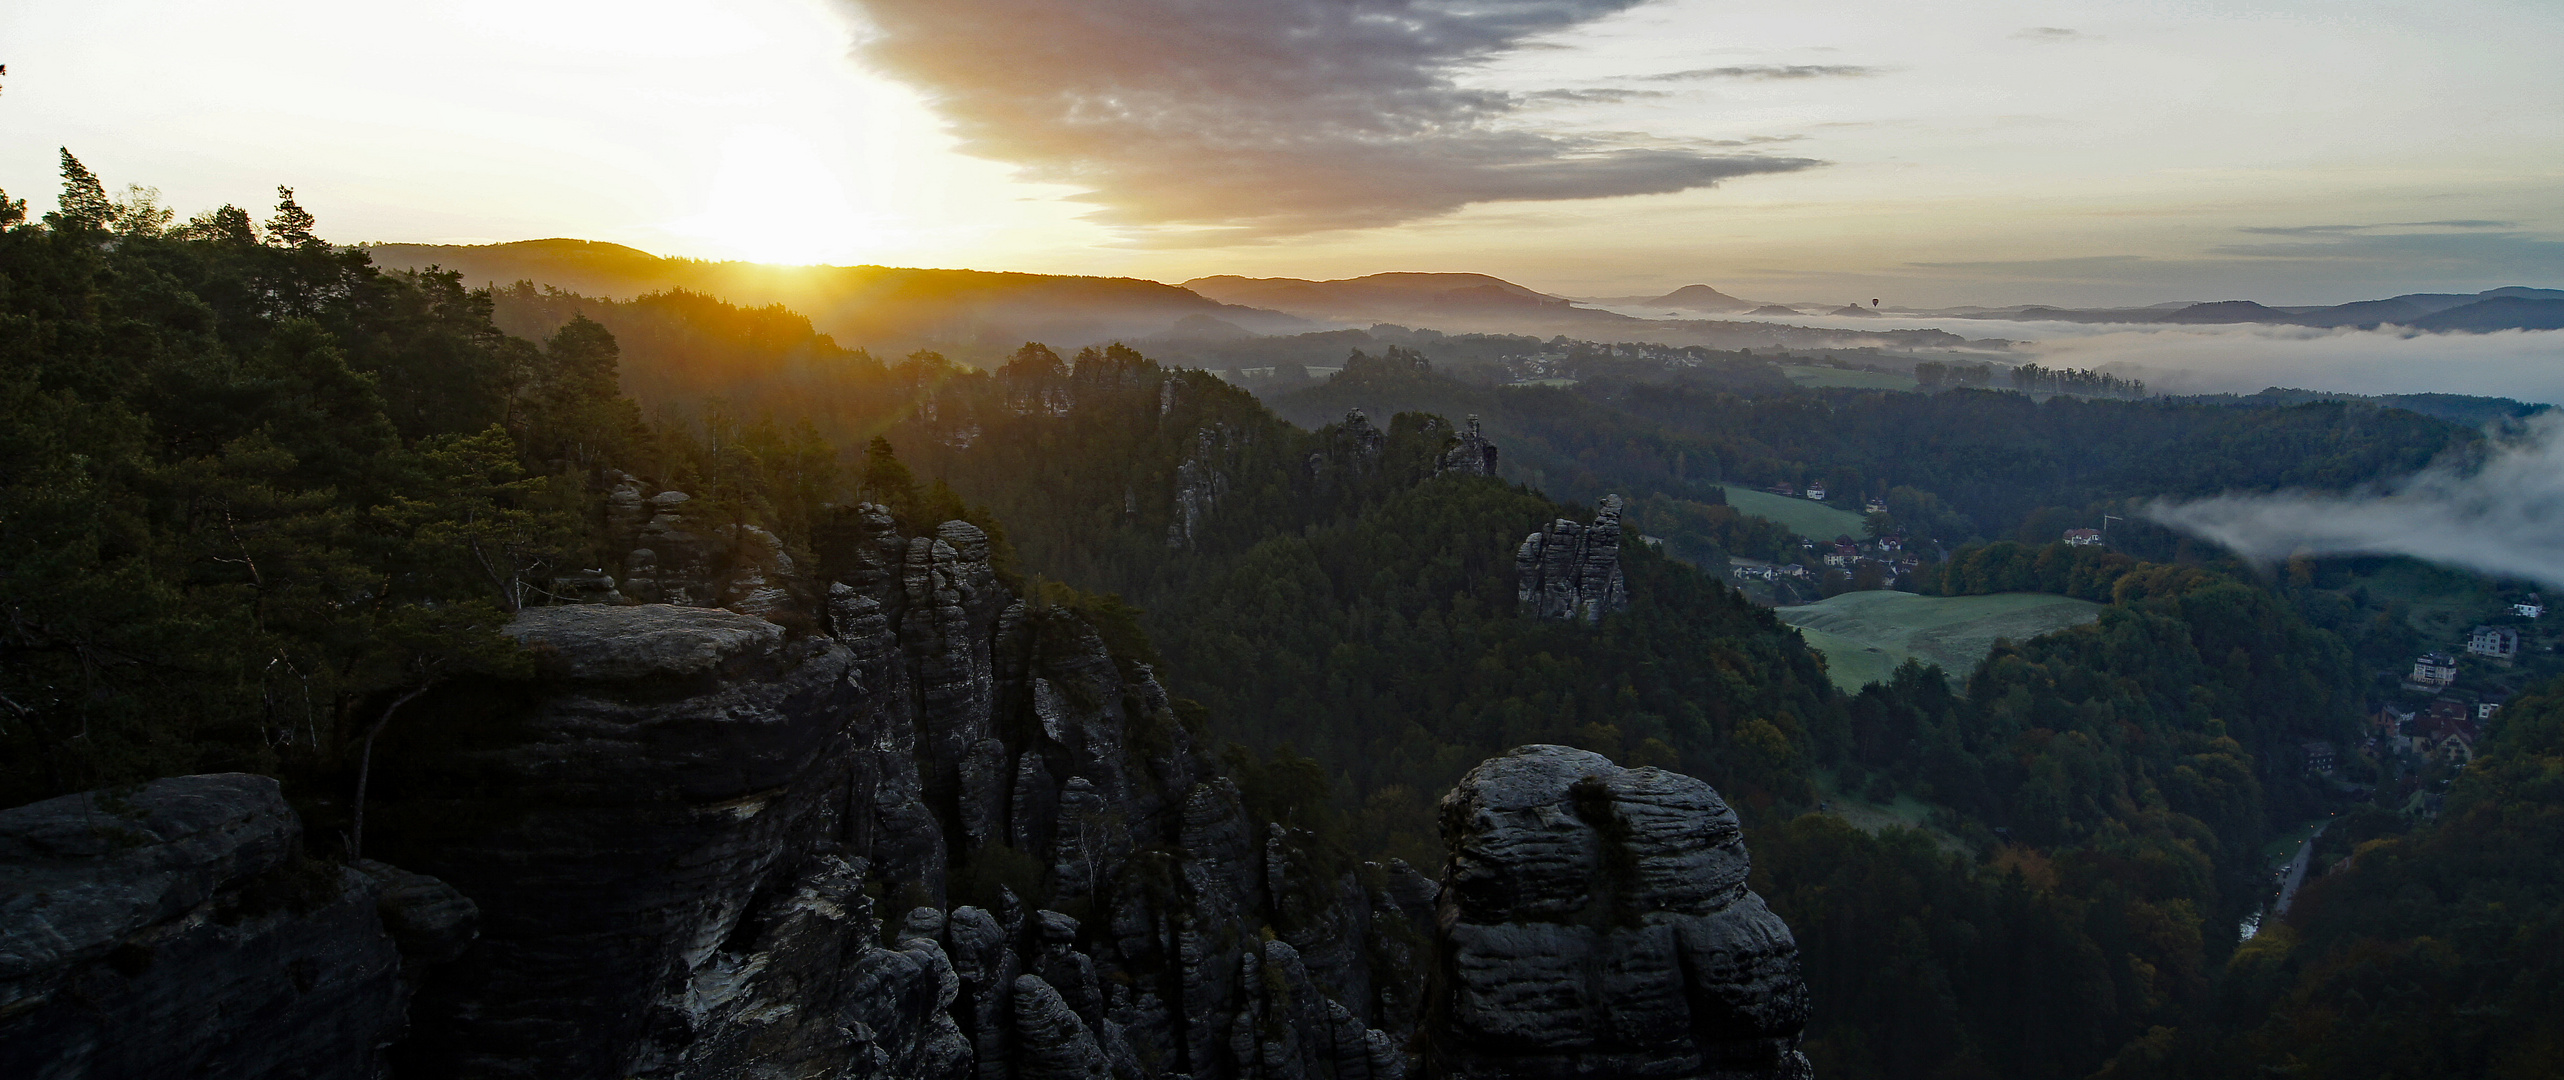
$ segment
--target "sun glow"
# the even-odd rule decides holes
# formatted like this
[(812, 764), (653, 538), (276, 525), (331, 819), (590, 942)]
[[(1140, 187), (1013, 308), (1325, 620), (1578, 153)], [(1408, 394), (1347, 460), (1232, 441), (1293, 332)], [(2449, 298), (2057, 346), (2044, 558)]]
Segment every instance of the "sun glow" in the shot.
[(876, 255), (891, 224), (886, 214), (858, 209), (849, 198), (846, 182), (809, 141), (781, 127), (762, 124), (741, 129), (726, 141), (697, 213), (667, 224), (669, 232), (701, 239), (727, 256), (765, 263), (849, 263)]

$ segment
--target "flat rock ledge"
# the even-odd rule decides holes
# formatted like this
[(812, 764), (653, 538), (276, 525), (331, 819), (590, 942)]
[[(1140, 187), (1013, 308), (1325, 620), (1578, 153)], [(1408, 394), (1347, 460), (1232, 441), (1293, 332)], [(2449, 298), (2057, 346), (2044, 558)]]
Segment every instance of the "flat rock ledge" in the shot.
[(544, 656), (545, 666), (580, 681), (636, 680), (657, 677), (689, 678), (715, 673), (737, 658), (772, 654), (783, 645), (785, 628), (763, 618), (722, 609), (656, 604), (621, 606), (584, 604), (525, 609), (519, 613), (504, 632)]

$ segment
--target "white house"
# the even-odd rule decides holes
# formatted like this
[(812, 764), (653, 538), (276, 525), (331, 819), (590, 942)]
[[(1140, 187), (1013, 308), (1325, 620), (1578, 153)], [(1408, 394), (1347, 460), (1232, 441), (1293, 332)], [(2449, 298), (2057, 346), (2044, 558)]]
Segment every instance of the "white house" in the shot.
[(2063, 541), (2070, 546), (2099, 546), (2103, 543), (2100, 531), (2093, 529), (2084, 528), (2068, 530), (2063, 534)]
[(2413, 666), (2410, 678), (2412, 682), (2428, 687), (2444, 687), (2454, 680), (2457, 670), (2455, 659), (2442, 653), (2429, 653), (2417, 658)]
[(2545, 608), (2541, 599), (2533, 599), (2512, 604), (2511, 609), (2514, 614), (2534, 619), (2542, 617)]
[(2470, 653), (2502, 660), (2509, 660), (2516, 656), (2519, 648), (2519, 635), (2514, 628), (2501, 626), (2477, 626), (2471, 632), (2467, 648)]

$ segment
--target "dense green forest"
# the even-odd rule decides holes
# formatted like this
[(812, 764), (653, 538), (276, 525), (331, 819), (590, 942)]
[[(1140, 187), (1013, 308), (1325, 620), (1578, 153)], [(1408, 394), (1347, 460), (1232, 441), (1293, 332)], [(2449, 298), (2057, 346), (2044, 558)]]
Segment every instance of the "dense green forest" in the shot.
[[(1774, 558), (1771, 539), (1739, 531), (1717, 485), (1824, 484), (1836, 505), (1857, 511), (1872, 497), (1888, 503), (1890, 525), (1953, 548), (1973, 539), (2046, 543), (2068, 528), (2093, 527), (2147, 499), (2288, 488), (2333, 489), (2412, 470), (2479, 437), (2469, 427), (2363, 402), (2319, 401), (2260, 408), (2054, 396), (2042, 401), (2020, 393), (1962, 389), (1935, 394), (1846, 390), (1773, 391), (1732, 381), (1716, 369), (1629, 363), (1589, 365), (1575, 386), (1487, 386), (1446, 376), (1419, 350), (1386, 358), (1357, 357), (1332, 379), (1277, 397), (1277, 412), (1303, 423), (1355, 408), (1479, 415), (1507, 449), (1508, 474), (1560, 498), (1590, 500), (1615, 490), (1633, 503), (1632, 523), (1643, 531), (1688, 543), (1694, 553)], [(2114, 529), (2114, 540), (2159, 559), (2186, 557), (2178, 537), (2135, 523)]]
[[(1226, 742), (1257, 813), (1312, 829), (1343, 858), (1433, 859), (1431, 800), (1476, 760), (1526, 741), (1563, 742), (1700, 775), (1731, 794), (1750, 827), (1756, 885), (1799, 933), (1817, 1006), (1808, 1049), (1828, 1077), (2246, 1076), (2277, 1067), (2321, 1075), (2552, 1075), (2557, 1063), (2564, 686), (2513, 702), (2433, 823), (2361, 809), (2340, 825), (2343, 864), (2249, 941), (2236, 930), (2265, 894), (2261, 848), (2282, 826), (2340, 807), (2293, 755), (2301, 739), (2345, 737), (2363, 709), (2364, 662), (2403, 641), (2308, 579), (2271, 581), (2172, 542), (2120, 553), (2047, 544), (2053, 522), (2129, 497), (2370, 480), (2465, 443), (2466, 430), (2411, 414), (2334, 402), (2254, 409), (1952, 392), (1936, 396), (1620, 384), (1498, 389), (1452, 383), (1403, 347), (1270, 407), (1227, 381), (1113, 346), (1063, 354), (1035, 344), (984, 372), (921, 353), (887, 363), (817, 335), (799, 315), (676, 292), (611, 303), (529, 288), (472, 292), (449, 273), (388, 274), (325, 242), (287, 192), (265, 224), (230, 206), (181, 222), (140, 188), (117, 198), (66, 153), (63, 208), (37, 222), (0, 203), (0, 804), (180, 773), (236, 768), (281, 776), (325, 837), (367, 738), (427, 685), (527, 662), (495, 629), (588, 571), (624, 572), (601, 542), (608, 470), (636, 474), (809, 553), (828, 550), (832, 505), (885, 500), (913, 524), (966, 515), (1001, 532), (1010, 575), (1073, 601)], [(1716, 483), (1837, 478), (1949, 543), (2005, 534), (2041, 542), (1966, 546), (1931, 575), (1939, 592), (2056, 591), (2110, 604), (2095, 624), (2000, 648), (1956, 690), (1921, 666), (1844, 696), (1795, 634), (1685, 558), (1777, 539), (1715, 500)], [(1511, 557), (1523, 534), (1609, 492), (1629, 495), (1639, 527), (1688, 514), (1692, 552), (1622, 544), (1632, 606), (1593, 625), (1537, 621), (1518, 612)], [(1931, 827), (1862, 830), (1819, 808), (1830, 791), (1919, 801)], [(1466, 412), (1484, 415), (1518, 484), (1440, 467)]]

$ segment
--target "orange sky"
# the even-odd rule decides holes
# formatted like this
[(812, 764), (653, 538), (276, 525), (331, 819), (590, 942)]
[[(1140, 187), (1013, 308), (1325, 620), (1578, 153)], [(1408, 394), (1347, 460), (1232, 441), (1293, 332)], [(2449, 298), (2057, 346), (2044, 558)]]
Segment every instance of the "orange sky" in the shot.
[[(1655, 291), (1695, 280), (1778, 300), (1884, 297), (1903, 304), (2151, 302), (2249, 296), (2276, 303), (2338, 301), (2411, 290), (2564, 284), (2563, 5), (2536, 3), (1885, 3), (1747, 6), (1706, 0), (1543, 0), (1526, 26), (1494, 26), (1458, 7), (1365, 0), (1450, 23), (1433, 42), (1356, 18), (1301, 54), (1252, 21), (1299, 9), (1237, 0), (1239, 25), (1166, 26), (1152, 0), (924, 5), (900, 0), (465, 0), (435, 5), (21, 0), (0, 11), (0, 189), (48, 203), (57, 144), (70, 146), (112, 185), (153, 184), (184, 214), (228, 201), (261, 208), (291, 183), (334, 240), (460, 241), (575, 235), (683, 255), (1117, 274), (1176, 280), (1212, 273), (1333, 277), (1396, 269), (1482, 271), (1568, 295)], [(1078, 46), (1077, 63), (1044, 66), (1038, 50), (1053, 40)], [(1122, 20), (1103, 29), (1043, 21), (1070, 10)], [(1087, 125), (1101, 101), (1132, 114)], [(969, 63), (981, 45), (1008, 63)]]

